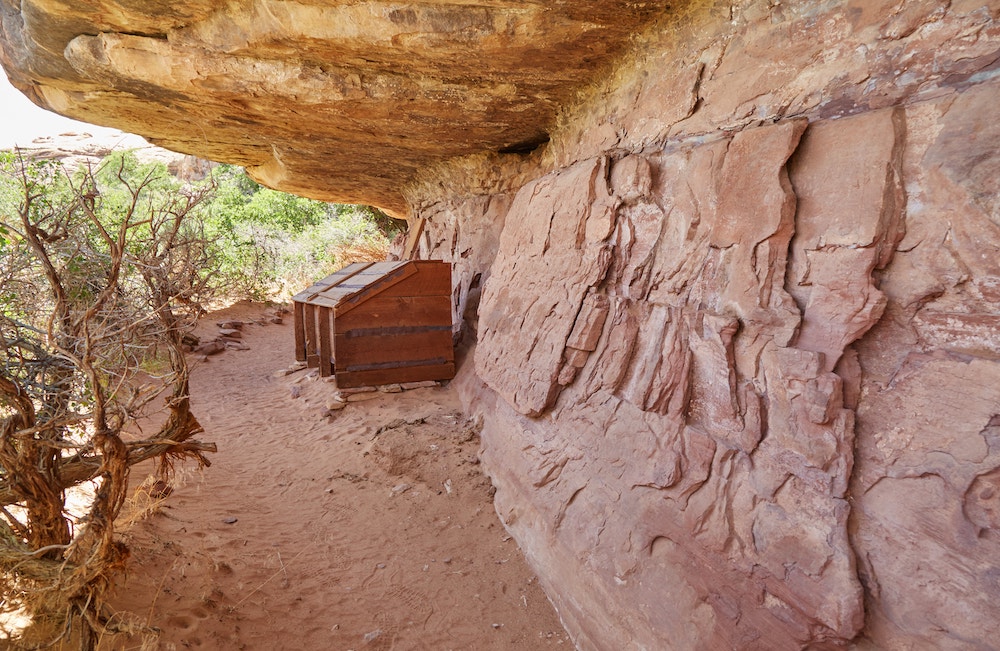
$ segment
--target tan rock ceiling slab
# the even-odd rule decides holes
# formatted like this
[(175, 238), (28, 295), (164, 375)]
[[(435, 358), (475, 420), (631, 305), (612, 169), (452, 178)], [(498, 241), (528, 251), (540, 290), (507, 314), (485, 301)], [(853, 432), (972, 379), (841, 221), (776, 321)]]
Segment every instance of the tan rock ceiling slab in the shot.
[(436, 0), (422, 2), (257, 0), (249, 2), (101, 0), (0, 0), (0, 60), (13, 84), (40, 105), (74, 118), (135, 132), (166, 148), (247, 166), (255, 178), (271, 186), (323, 199), (376, 204), (400, 214), (408, 209), (399, 190), (424, 167), (454, 157), (483, 152), (528, 149), (545, 140), (559, 107), (590, 81), (627, 45), (628, 38), (664, 10), (663, 3), (614, 0), (596, 3), (519, 0), (473, 2)]

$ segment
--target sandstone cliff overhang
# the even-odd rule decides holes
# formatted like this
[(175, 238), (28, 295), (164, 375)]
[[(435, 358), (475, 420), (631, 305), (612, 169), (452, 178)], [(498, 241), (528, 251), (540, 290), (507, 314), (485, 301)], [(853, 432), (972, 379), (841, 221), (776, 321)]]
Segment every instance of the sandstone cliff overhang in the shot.
[(616, 0), (594, 3), (511, 0), (474, 3), (443, 0), (414, 3), (378, 1), (302, 1), (262, 0), (221, 3), (202, 0), (136, 2), (47, 0), (0, 0), (0, 60), (13, 84), (37, 104), (70, 117), (139, 134), (160, 146), (205, 158), (245, 165), (256, 179), (269, 186), (325, 200), (374, 204), (400, 216), (408, 210), (401, 191), (422, 169), (456, 157), (485, 152), (522, 153), (544, 143), (560, 107), (602, 72), (635, 34), (666, 8), (662, 3)]

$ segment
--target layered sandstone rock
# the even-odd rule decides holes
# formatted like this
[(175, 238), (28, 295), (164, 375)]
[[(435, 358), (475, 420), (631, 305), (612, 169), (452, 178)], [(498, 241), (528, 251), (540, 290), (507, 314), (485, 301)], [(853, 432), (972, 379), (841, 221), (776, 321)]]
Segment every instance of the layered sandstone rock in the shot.
[(13, 82), (39, 104), (75, 118), (139, 133), (155, 144), (207, 158), (246, 165), (253, 177), (268, 185), (321, 199), (374, 204), (401, 215), (408, 211), (400, 190), (420, 169), (448, 158), (481, 151), (528, 151), (547, 141), (558, 108), (611, 60), (632, 35), (663, 12), (659, 2), (553, 3), (535, 0), (475, 4), (437, 1), (423, 3), (259, 0), (224, 3), (203, 0), (133, 2), (48, 0), (5, 0), (0, 3), (3, 36), (0, 60)]
[[(1000, 100), (994, 69), (1000, 49), (996, 9), (971, 4), (807, 3), (788, 9), (750, 4), (733, 24), (699, 11), (677, 20), (660, 48), (636, 57), (574, 110), (547, 150), (550, 165), (513, 195), (493, 262), (470, 273), (487, 278), (479, 314), (476, 372), (461, 379), (470, 406), (485, 415), (484, 459), (498, 486), (497, 509), (534, 561), (580, 648), (745, 649), (838, 648), (992, 648), (1000, 631), (996, 614), (1000, 458), (996, 458), (1000, 405), (996, 287), (1000, 285), (996, 154), (1000, 139), (989, 109)], [(451, 220), (461, 209), (427, 205), (430, 252), (447, 257), (448, 242), (469, 245)]]
[[(653, 4), (469, 3), (290, 3), (271, 0), (212, 9), (182, 3), (171, 10), (98, 10), (98, 29), (80, 31), (81, 19), (60, 2), (21, 2), (23, 26), (4, 4), (5, 56), (23, 85), (76, 116), (129, 123), (182, 148), (253, 165), (261, 178), (315, 195), (364, 198), (425, 221), (418, 254), (454, 262), (456, 329), (477, 347), (457, 379), (470, 410), (483, 417), (483, 462), (497, 486), (496, 509), (529, 557), (580, 649), (989, 649), (1000, 639), (1000, 342), (1000, 126), (1000, 24), (996, 3), (972, 0), (840, 0), (697, 2), (674, 5), (653, 25)], [(334, 142), (359, 156), (368, 146), (377, 165), (349, 164), (336, 180), (329, 172)], [(184, 111), (200, 119), (204, 133), (164, 126)], [(599, 76), (583, 74), (611, 58), (631, 32), (633, 45)], [(500, 152), (534, 147), (545, 133), (552, 141), (533, 155)]]

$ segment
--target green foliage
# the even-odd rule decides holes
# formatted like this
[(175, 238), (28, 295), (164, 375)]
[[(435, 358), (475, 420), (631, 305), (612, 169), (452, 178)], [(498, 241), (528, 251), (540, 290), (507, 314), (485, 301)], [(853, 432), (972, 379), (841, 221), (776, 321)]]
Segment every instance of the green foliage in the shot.
[(335, 210), (335, 206), (263, 187), (252, 180), (239, 167), (223, 164), (216, 168), (213, 176), (218, 187), (213, 206), (221, 222), (230, 227), (238, 224), (253, 223), (295, 233), (311, 226), (315, 226), (331, 216)]
[(213, 174), (216, 192), (207, 209), (206, 223), (209, 236), (215, 243), (216, 263), (232, 297), (253, 299), (286, 298), (317, 279), (353, 261), (384, 259), (389, 245), (399, 226), (377, 210), (367, 207), (324, 203), (265, 188), (247, 177), (241, 168), (229, 165), (218, 165)]
[[(214, 168), (212, 177), (202, 182), (202, 190), (209, 190), (209, 197), (188, 214), (183, 228), (199, 230), (207, 243), (206, 254), (219, 292), (231, 299), (285, 299), (313, 281), (351, 262), (385, 259), (390, 242), (406, 225), (369, 206), (328, 204), (265, 188), (249, 178), (241, 167), (223, 164)], [(93, 198), (92, 209), (110, 229), (119, 226), (119, 216), (128, 213), (132, 202), (141, 202), (143, 210), (164, 205), (187, 190), (181, 182), (169, 174), (163, 163), (142, 163), (131, 151), (111, 153), (89, 174), (85, 169), (68, 176), (56, 161), (33, 161), (31, 175), (38, 196), (33, 209), (40, 215), (71, 198), (74, 183), (92, 183), (82, 191)], [(66, 252), (60, 263), (75, 276), (88, 276), (84, 271), (100, 255), (97, 248), (85, 248)], [(11, 185), (10, 176), (0, 182), (0, 211), (16, 200), (19, 189)], [(98, 244), (98, 231), (85, 219), (75, 227), (88, 229), (87, 240)], [(85, 302), (93, 293), (86, 286), (72, 287), (74, 298)], [(0, 255), (9, 250), (10, 236), (0, 225)], [(13, 152), (0, 152), (0, 165), (13, 165)], [(127, 189), (140, 187), (142, 191), (135, 197)]]

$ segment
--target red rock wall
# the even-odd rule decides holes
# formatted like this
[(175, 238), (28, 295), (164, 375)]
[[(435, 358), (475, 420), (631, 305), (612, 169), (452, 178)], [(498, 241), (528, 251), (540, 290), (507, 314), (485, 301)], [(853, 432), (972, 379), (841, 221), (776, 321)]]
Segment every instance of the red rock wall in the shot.
[(421, 253), (456, 261), (456, 311), (478, 337), (474, 359), (459, 379), (470, 409), (484, 418), (482, 459), (497, 485), (497, 510), (530, 559), (581, 649), (989, 649), (1000, 639), (1000, 159), (998, 7), (972, 2), (812, 2), (698, 7), (650, 35), (643, 51), (568, 114), (531, 181), (498, 191), (419, 206), (429, 225)]

